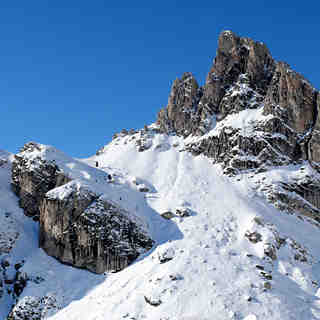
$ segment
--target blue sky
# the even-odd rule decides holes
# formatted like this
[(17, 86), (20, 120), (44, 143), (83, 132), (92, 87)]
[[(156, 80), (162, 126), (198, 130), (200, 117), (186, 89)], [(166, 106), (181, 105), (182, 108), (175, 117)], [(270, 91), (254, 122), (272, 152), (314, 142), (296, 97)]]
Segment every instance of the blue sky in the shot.
[(0, 148), (15, 152), (26, 142), (33, 141), (53, 145), (73, 156), (84, 157), (94, 154), (97, 149), (109, 141), (114, 133), (124, 128), (139, 128), (154, 121), (160, 108), (166, 105), (172, 81), (186, 71), (192, 71), (202, 85), (216, 52), (218, 35), (223, 30), (232, 30), (238, 34), (265, 42), (276, 59), (285, 61), (311, 81), (315, 87), (320, 88), (319, 61), (320, 4), (316, 1), (211, 1), (118, 1), (48, 0), (20, 1), (1, 1), (0, 8), (0, 93), (1, 122), (0, 131), (1, 141)]

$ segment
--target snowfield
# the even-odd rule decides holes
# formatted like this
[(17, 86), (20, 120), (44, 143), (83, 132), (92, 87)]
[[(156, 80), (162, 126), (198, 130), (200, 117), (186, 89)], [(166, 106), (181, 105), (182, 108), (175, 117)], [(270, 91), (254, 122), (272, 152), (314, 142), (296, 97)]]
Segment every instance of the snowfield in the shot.
[[(116, 203), (134, 215), (149, 231), (156, 244), (152, 250), (139, 257), (137, 261), (121, 272), (98, 275), (61, 264), (38, 248), (37, 223), (26, 217), (18, 206), (18, 200), (10, 191), (10, 163), (13, 155), (4, 155), (9, 161), (0, 167), (0, 229), (1, 239), (14, 238), (11, 252), (1, 252), (1, 261), (6, 260), (10, 262), (7, 273), (13, 273), (14, 265), (24, 260), (21, 272), (27, 273), (29, 280), (19, 300), (28, 302), (32, 296), (38, 301), (45, 296), (53, 300), (51, 308), (44, 307), (39, 303), (39, 312), (44, 319), (59, 320), (118, 320), (122, 319), (173, 320), (224, 320), (228, 319), (245, 320), (305, 320), (320, 319), (320, 266), (319, 227), (305, 220), (279, 211), (263, 199), (259, 193), (259, 182), (263, 178), (271, 183), (296, 173), (296, 169), (292, 167), (275, 168), (251, 178), (251, 172), (230, 178), (223, 175), (221, 167), (202, 156), (195, 157), (185, 151), (185, 140), (176, 136), (169, 136), (150, 131), (142, 137), (142, 131), (117, 137), (97, 155), (80, 161), (68, 157), (55, 149), (47, 148), (45, 159), (55, 159), (58, 165), (76, 181)], [(13, 302), (6, 290), (0, 313), (0, 318), (5, 319)], [(189, 214), (183, 218), (176, 213), (176, 209), (186, 208)], [(174, 216), (169, 221), (160, 215), (169, 211)], [(144, 151), (139, 152), (138, 139), (143, 139)], [(59, 196), (67, 190), (63, 187)], [(108, 174), (113, 179), (108, 182)]]

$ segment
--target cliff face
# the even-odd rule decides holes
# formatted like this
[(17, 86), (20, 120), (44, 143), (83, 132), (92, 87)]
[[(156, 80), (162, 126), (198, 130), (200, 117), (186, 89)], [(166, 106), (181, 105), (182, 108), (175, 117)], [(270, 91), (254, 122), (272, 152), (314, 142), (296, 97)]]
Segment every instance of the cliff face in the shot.
[(260, 94), (265, 94), (273, 74), (275, 67), (275, 63), (270, 54), (268, 49), (263, 43), (254, 41), (248, 38), (242, 38), (238, 36), (230, 31), (226, 31), (221, 33), (219, 37), (217, 54), (212, 67), (207, 77), (204, 89), (204, 95), (201, 102), (203, 106), (211, 111), (211, 113), (220, 113), (225, 117), (228, 113), (224, 111), (220, 104), (222, 99), (225, 95), (228, 88), (238, 81), (240, 75), (247, 75), (249, 86)]
[(312, 135), (308, 145), (308, 149), (309, 159), (314, 162), (314, 166), (315, 164), (319, 169), (320, 157), (320, 107), (320, 95), (318, 92), (317, 99), (317, 108), (315, 113), (315, 117), (316, 121), (314, 126), (313, 129)]
[[(56, 151), (39, 144), (29, 143), (15, 157), (12, 168), (12, 185), (13, 189), (20, 199), (20, 205), (24, 210), (26, 215), (36, 217), (40, 219), (39, 246), (52, 256), (64, 263), (89, 270), (96, 273), (101, 273), (105, 271), (119, 271), (137, 258), (139, 254), (151, 248), (154, 243), (142, 225), (138, 223), (139, 219), (119, 206), (98, 194), (90, 183), (75, 178), (60, 167), (61, 157), (57, 155), (57, 161), (54, 160)], [(91, 176), (82, 169), (78, 171), (85, 176)], [(67, 163), (67, 166), (73, 167), (77, 165)], [(104, 179), (102, 183), (107, 183)]]
[(166, 133), (173, 131), (184, 136), (189, 134), (197, 130), (194, 126), (194, 122), (199, 120), (199, 112), (196, 110), (203, 93), (197, 82), (191, 73), (184, 73), (181, 79), (176, 79), (173, 84), (169, 98), (167, 109), (161, 110), (159, 114), (160, 124), (161, 129)]
[(277, 65), (272, 81), (264, 101), (265, 106), (264, 111), (265, 114), (272, 114), (280, 118), (291, 128), (297, 133), (302, 134), (313, 128), (317, 111), (317, 97), (318, 93), (304, 77), (290, 69), (290, 68), (286, 63), (280, 62)]
[(50, 256), (54, 256), (64, 263), (78, 267), (87, 269), (96, 273), (101, 273), (105, 271), (118, 271), (122, 269), (138, 257), (139, 254), (152, 247), (153, 242), (137, 224), (130, 220), (130, 214), (116, 205), (100, 198), (95, 194), (79, 185), (74, 181), (64, 186), (53, 190), (47, 193), (44, 198), (40, 207), (40, 233), (39, 244)]

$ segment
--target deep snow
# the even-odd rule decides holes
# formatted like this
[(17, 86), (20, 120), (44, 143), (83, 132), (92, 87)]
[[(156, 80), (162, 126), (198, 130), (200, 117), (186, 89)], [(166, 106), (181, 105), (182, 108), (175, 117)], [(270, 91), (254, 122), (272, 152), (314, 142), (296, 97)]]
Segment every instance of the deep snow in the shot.
[[(49, 319), (55, 320), (150, 319), (154, 320), (259, 319), (303, 320), (320, 319), (320, 295), (317, 291), (320, 283), (319, 262), (320, 250), (318, 243), (319, 229), (308, 222), (278, 211), (257, 194), (257, 187), (249, 173), (232, 178), (224, 176), (221, 168), (202, 156), (195, 157), (184, 151), (184, 142), (182, 138), (149, 132), (147, 137), (149, 150), (138, 152), (135, 142), (142, 133), (120, 136), (105, 147), (103, 153), (80, 162), (70, 158), (57, 151), (49, 153), (74, 178), (115, 202), (139, 218), (144, 224), (157, 244), (154, 249), (142, 256), (133, 264), (119, 273), (100, 275), (62, 265), (37, 248), (37, 224), (23, 215), (17, 204), (17, 200), (9, 188), (9, 166), (0, 168), (0, 185), (2, 189), (0, 203), (1, 212), (11, 212), (13, 230), (19, 230), (19, 237), (14, 248), (6, 257), (14, 262), (26, 260), (22, 270), (32, 277), (40, 276), (43, 280), (39, 284), (30, 280), (21, 297), (50, 295), (56, 297), (58, 312)], [(180, 206), (190, 208), (191, 216), (182, 218), (177, 216), (168, 222), (159, 215), (166, 211), (173, 211)], [(272, 181), (294, 170), (289, 167), (258, 174)], [(279, 239), (283, 240), (280, 248), (276, 249), (277, 259), (273, 260), (265, 255), (267, 249), (276, 245)], [(262, 241), (255, 244), (250, 242), (244, 234), (255, 231), (262, 235)], [(6, 296), (6, 308), (1, 308), (2, 318), (9, 311), (10, 299)], [(303, 252), (307, 260), (302, 262), (295, 259), (296, 255)], [(7, 230), (6, 219), (2, 213), (0, 226)], [(109, 173), (114, 180), (110, 183), (104, 179)], [(139, 192), (142, 184), (150, 192)], [(167, 257), (169, 261), (161, 263), (161, 257)], [(94, 168), (97, 161), (100, 168)]]

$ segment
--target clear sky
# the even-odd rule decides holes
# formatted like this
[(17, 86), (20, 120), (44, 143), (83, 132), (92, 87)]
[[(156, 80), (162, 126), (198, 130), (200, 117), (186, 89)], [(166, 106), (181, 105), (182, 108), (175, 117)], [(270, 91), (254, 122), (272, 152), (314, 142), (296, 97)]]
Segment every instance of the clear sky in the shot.
[(1, 140), (0, 149), (16, 152), (25, 142), (32, 141), (53, 145), (73, 156), (86, 157), (95, 153), (98, 148), (106, 144), (115, 132), (119, 132), (123, 128), (138, 128), (155, 121), (157, 112), (166, 105), (172, 81), (186, 71), (192, 71), (202, 85), (216, 52), (218, 35), (223, 30), (231, 30), (240, 35), (265, 42), (276, 59), (286, 61), (297, 71), (305, 75), (315, 87), (320, 88), (319, 59), (320, 4), (317, 0), (307, 1), (258, 1), (183, 1), (163, 0), (159, 1), (57, 0), (15, 1), (1, 1), (0, 8), (0, 101), (1, 119), (0, 132)]

